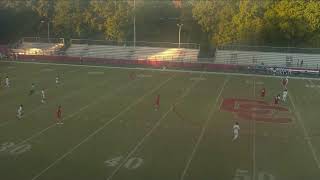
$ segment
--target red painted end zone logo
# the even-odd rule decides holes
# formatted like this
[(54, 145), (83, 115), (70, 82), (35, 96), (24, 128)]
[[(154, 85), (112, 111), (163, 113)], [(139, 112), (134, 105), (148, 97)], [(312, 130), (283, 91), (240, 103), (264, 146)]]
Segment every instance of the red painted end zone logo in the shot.
[(253, 120), (262, 122), (281, 123), (288, 123), (292, 121), (291, 116), (292, 118), (292, 115), (287, 108), (279, 106), (271, 105), (268, 103), (264, 101), (259, 100), (239, 99), (234, 98), (230, 98), (228, 99), (224, 99), (222, 104), (220, 108), (220, 110), (234, 113), (235, 118), (246, 120)]

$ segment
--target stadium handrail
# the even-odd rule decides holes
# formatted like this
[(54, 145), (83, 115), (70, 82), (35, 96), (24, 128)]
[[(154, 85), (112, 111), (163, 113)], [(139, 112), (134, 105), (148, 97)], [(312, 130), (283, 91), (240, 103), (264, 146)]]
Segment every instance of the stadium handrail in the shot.
[(301, 68), (297, 67), (293, 68), (287, 67), (288, 68), (282, 67), (267, 66), (257, 65), (246, 65), (224, 64), (215, 64), (211, 62), (196, 62), (174, 61), (143, 60), (116, 59), (99, 58), (91, 57), (60, 56), (52, 55), (20, 55), (16, 54), (14, 58), (18, 61), (37, 62), (67, 64), (90, 65), (95, 65), (125, 67), (134, 67), (153, 68), (162, 69), (162, 68), (190, 70), (201, 71), (214, 71), (219, 72), (240, 73), (259, 74), (280, 75), (301, 76), (305, 76), (310, 77), (319, 78), (320, 74), (319, 69)]

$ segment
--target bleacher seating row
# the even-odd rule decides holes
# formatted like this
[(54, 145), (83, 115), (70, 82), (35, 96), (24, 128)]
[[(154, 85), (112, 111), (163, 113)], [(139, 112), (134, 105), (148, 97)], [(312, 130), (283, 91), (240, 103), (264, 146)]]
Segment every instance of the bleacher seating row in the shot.
[(21, 42), (16, 49), (12, 49), (14, 53), (30, 55), (53, 55), (57, 54), (64, 45), (63, 43), (51, 43), (33, 42)]
[(72, 44), (66, 51), (66, 55), (71, 56), (91, 57), (108, 58), (126, 59), (161, 60), (171, 60), (196, 61), (198, 57), (199, 49), (174, 48), (166, 48), (146, 47), (136, 46), (135, 48), (131, 46), (130, 47), (124, 46), (100, 45), (75, 44)]
[[(317, 68), (320, 64), (320, 54), (315, 54), (293, 53), (286, 53), (270, 52), (248, 51), (226, 50), (217, 50), (216, 53), (214, 62), (218, 64), (228, 64), (251, 65), (263, 65), (289, 67), (301, 67), (313, 68), (311, 67)], [(301, 65), (301, 60), (303, 62)]]

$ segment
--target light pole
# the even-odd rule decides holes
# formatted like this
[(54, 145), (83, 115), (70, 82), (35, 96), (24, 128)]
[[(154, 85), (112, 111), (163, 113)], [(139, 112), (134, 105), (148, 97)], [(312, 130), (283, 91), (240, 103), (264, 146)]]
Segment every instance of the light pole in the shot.
[(134, 44), (134, 49), (136, 46), (136, 12), (135, 7), (136, 9), (136, 4), (135, 0), (134, 1), (134, 17), (133, 21), (134, 27), (133, 26), (134, 36), (134, 40), (133, 38)]
[(181, 31), (183, 24), (177, 24), (177, 25), (179, 28), (179, 47), (180, 49), (181, 41)]
[[(50, 42), (50, 23), (48, 19), (47, 21), (47, 34), (48, 42)], [(42, 19), (41, 23), (45, 23), (44, 19), (43, 21)]]

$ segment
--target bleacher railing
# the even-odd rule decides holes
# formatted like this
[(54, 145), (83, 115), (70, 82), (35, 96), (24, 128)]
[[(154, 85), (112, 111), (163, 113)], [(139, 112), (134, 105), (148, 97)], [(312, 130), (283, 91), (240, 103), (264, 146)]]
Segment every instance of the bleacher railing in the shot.
[(225, 46), (220, 46), (216, 48), (219, 50), (225, 50), (244, 51), (251, 51), (266, 52), (270, 52), (287, 53), (295, 53), (314, 54), (320, 54), (320, 48), (306, 48), (288, 47), (281, 47), (263, 46), (255, 46), (237, 45), (223, 45)]
[(33, 37), (25, 37), (21, 39), (22, 43), (25, 42), (40, 43), (49, 43), (60, 44), (64, 44), (65, 40), (64, 42), (64, 38), (51, 38), (47, 39), (49, 38)]
[[(154, 42), (140, 41), (136, 41), (135, 43), (132, 41), (115, 41), (101, 40), (81, 39), (71, 39), (71, 44), (78, 44), (97, 45), (110, 45), (115, 46), (132, 47), (136, 46), (145, 47), (149, 47), (168, 48), (179, 48), (179, 43), (165, 42)], [(180, 43), (180, 48), (192, 49), (196, 49), (200, 50), (200, 45), (195, 43)]]

